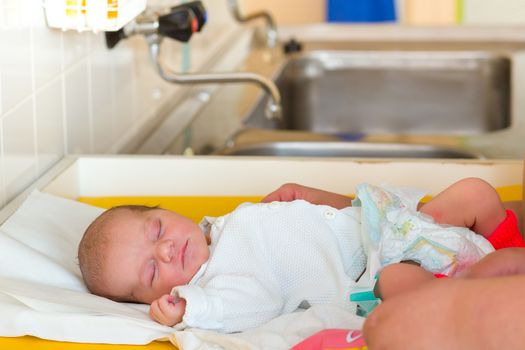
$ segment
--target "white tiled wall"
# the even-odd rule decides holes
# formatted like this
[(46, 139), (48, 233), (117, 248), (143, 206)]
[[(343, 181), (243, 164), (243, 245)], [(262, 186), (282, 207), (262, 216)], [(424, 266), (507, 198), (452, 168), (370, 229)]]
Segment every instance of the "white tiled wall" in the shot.
[[(77, 153), (99, 153), (118, 152), (123, 139), (130, 137), (130, 133), (152, 116), (152, 111), (158, 110), (168, 97), (179, 89), (160, 80), (149, 63), (144, 39), (139, 37), (123, 41), (113, 50), (106, 49), (103, 34), (68, 32), (47, 28), (42, 7), (42, 0), (0, 0), (0, 208), (66, 154)], [(207, 27), (230, 25), (232, 21), (227, 10), (227, 0), (204, 0), (210, 19)], [(221, 34), (214, 29), (202, 32), (200, 42)], [(174, 51), (171, 56), (180, 56), (181, 44), (170, 44)], [(174, 5), (181, 1), (157, 0), (153, 5), (160, 3)], [(206, 52), (201, 50), (200, 61)]]
[[(120, 152), (124, 144), (148, 121), (177, 93), (185, 89), (165, 83), (157, 76), (149, 62), (145, 41), (140, 37), (125, 40), (112, 50), (106, 49), (103, 34), (67, 32), (48, 28), (45, 23), (41, 0), (0, 0), (0, 208), (68, 153), (111, 153)], [(191, 59), (194, 67), (207, 60), (207, 55), (234, 23), (228, 11), (227, 0), (203, 0), (208, 11), (209, 24), (191, 42)], [(173, 42), (163, 44), (164, 54), (176, 70), (181, 66), (181, 45)], [(148, 0), (149, 5), (177, 5), (182, 0)], [(522, 0), (505, 0), (514, 4), (520, 4)], [(523, 12), (519, 6), (517, 12)]]
[(477, 25), (482, 24), (507, 24), (521, 25), (525, 24), (525, 2), (521, 0), (463, 0), (464, 23)]

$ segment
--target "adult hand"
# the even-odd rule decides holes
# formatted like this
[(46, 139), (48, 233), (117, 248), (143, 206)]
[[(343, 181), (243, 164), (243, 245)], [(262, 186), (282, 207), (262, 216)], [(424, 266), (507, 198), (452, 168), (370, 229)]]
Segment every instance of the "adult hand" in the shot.
[(364, 327), (364, 335), (370, 350), (387, 349), (391, 350), (406, 349), (428, 350), (439, 349), (453, 350), (458, 349), (485, 349), (489, 350), (510, 349), (525, 349), (525, 302), (522, 291), (525, 290), (525, 275), (515, 275), (503, 277), (470, 279), (456, 278), (437, 279), (410, 292), (396, 296), (379, 305), (366, 320)]
[(329, 205), (335, 208), (340, 209), (351, 206), (352, 199), (346, 196), (339, 194), (322, 190), (301, 185), (293, 183), (288, 183), (283, 185), (273, 192), (269, 194), (261, 200), (262, 202), (283, 201), (291, 201), (299, 199), (305, 200), (313, 204)]
[(401, 263), (395, 263), (387, 266), (382, 269), (378, 277), (374, 290), (377, 297), (384, 301), (390, 299), (395, 296), (401, 294), (411, 291), (435, 279), (434, 275), (416, 264), (403, 262)]
[(436, 280), (407, 293), (399, 294), (380, 304), (369, 316), (364, 325), (363, 331), (369, 350), (380, 350), (384, 349), (395, 350), (418, 349), (416, 350), (439, 349), (453, 350), (458, 349), (468, 349), (457, 346), (456, 314), (454, 310), (455, 306), (455, 292), (449, 282)]
[(525, 274), (525, 248), (504, 248), (487, 255), (475, 264), (458, 274), (458, 277), (473, 278), (507, 276), (521, 274)]

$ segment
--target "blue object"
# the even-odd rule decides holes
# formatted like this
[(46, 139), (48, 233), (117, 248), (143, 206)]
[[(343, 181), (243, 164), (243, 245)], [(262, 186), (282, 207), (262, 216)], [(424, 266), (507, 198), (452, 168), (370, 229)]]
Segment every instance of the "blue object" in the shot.
[(363, 302), (358, 302), (357, 305), (356, 315), (363, 317), (368, 317), (369, 315), (379, 303), (379, 301), (361, 301)]
[(357, 303), (357, 315), (367, 317), (370, 312), (379, 304), (380, 300), (375, 295), (372, 289), (361, 287), (355, 287), (350, 294), (350, 301)]
[(372, 290), (365, 289), (367, 290), (359, 290), (355, 291), (350, 294), (350, 301), (355, 302), (369, 301), (373, 300), (377, 300)]
[(396, 21), (396, 17), (395, 0), (327, 0), (327, 22), (383, 22)]

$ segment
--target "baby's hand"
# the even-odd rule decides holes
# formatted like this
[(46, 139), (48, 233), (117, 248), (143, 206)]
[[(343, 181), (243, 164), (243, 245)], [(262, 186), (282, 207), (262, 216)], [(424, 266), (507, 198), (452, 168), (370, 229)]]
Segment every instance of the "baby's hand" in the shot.
[(186, 301), (182, 298), (177, 298), (171, 295), (167, 294), (152, 302), (150, 307), (149, 314), (152, 319), (164, 325), (173, 326), (181, 322), (183, 316), (185, 312)]
[(313, 204), (319, 204), (328, 205), (340, 209), (351, 206), (351, 198), (339, 194), (318, 189), (292, 183), (288, 183), (283, 185), (262, 199), (261, 202), (266, 203), (274, 201), (280, 201), (287, 202), (302, 199)]

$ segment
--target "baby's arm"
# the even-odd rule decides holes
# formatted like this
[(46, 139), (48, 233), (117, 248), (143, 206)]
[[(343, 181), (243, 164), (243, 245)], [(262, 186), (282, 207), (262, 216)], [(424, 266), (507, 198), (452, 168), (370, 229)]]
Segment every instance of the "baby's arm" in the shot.
[(161, 324), (169, 326), (173, 326), (181, 322), (185, 312), (186, 303), (185, 299), (181, 298), (177, 298), (171, 295), (167, 294), (152, 302), (150, 307), (149, 314), (151, 318)]
[(313, 204), (328, 205), (338, 209), (340, 209), (351, 206), (352, 199), (346, 196), (339, 194), (292, 183), (288, 183), (283, 185), (273, 192), (269, 194), (261, 200), (262, 202), (283, 201), (292, 201), (298, 199), (303, 199)]
[(207, 281), (202, 287), (196, 284), (177, 286), (172, 290), (172, 294), (177, 294), (186, 301), (186, 307), (184, 315), (184, 324), (189, 327), (212, 330), (225, 333), (241, 331), (259, 326), (278, 316), (283, 312), (284, 300), (281, 289), (279, 285), (265, 278), (261, 278), (244, 274), (239, 275), (235, 273), (231, 275), (227, 274), (215, 276)]

